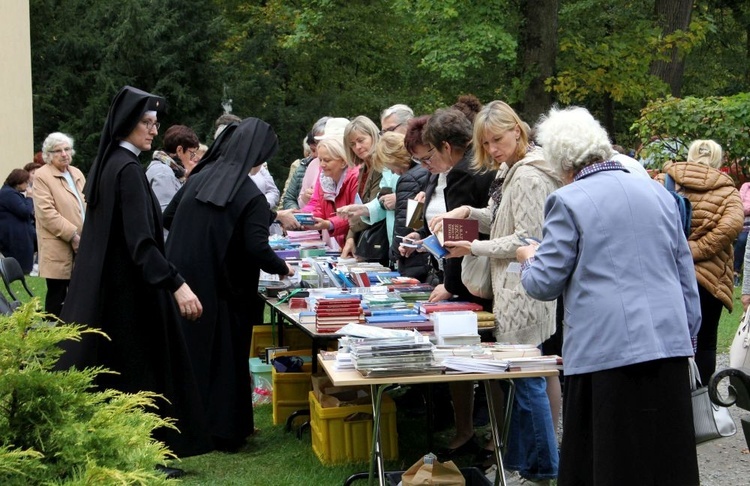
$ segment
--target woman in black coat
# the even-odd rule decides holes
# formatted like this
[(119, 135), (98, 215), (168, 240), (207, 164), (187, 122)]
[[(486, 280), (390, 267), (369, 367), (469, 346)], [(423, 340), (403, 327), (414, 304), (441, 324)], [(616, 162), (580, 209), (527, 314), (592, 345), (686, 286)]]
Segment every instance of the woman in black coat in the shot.
[(26, 198), (24, 194), (30, 178), (30, 173), (23, 169), (13, 169), (0, 190), (0, 252), (3, 256), (15, 258), (19, 263), (24, 273), (27, 274), (32, 270), (36, 236), (33, 220), (33, 202), (31, 198)]
[(260, 270), (282, 276), (294, 273), (292, 268), (274, 253), (268, 242), (271, 213), (265, 197), (249, 176), (257, 172), (278, 148), (277, 138), (270, 125), (256, 118), (250, 118), (226, 128), (232, 132), (227, 141), (218, 139), (215, 143), (226, 147), (211, 152), (223, 152), (214, 163), (212, 154), (207, 154), (206, 162), (196, 167), (187, 182), (165, 212), (174, 215), (167, 244), (167, 255), (197, 294), (204, 306), (204, 312), (197, 323), (183, 321), (183, 327), (202, 399), (207, 411), (211, 435), (217, 450), (236, 451), (254, 431), (252, 395), (248, 365), (252, 330)]
[(60, 316), (63, 321), (101, 329), (112, 340), (106, 340), (97, 335), (86, 334), (82, 342), (63, 342), (64, 353), (58, 363), (58, 368), (102, 366), (118, 373), (99, 374), (96, 381), (100, 388), (112, 388), (125, 392), (152, 391), (162, 395), (169, 401), (159, 400), (159, 415), (176, 419), (179, 432), (172, 429), (158, 429), (154, 435), (179, 456), (201, 454), (212, 449), (186, 345), (181, 331), (178, 312), (189, 319), (199, 318), (203, 307), (175, 267), (165, 258), (160, 206), (148, 183), (137, 155), (149, 149), (158, 131), (157, 113), (166, 108), (163, 98), (126, 86), (113, 99), (100, 141), (99, 150), (84, 190), (87, 202), (86, 216), (68, 293)]
[[(478, 208), (486, 206), (489, 198), (489, 189), (495, 178), (495, 171), (476, 173), (470, 169), (472, 154), (470, 143), (472, 139), (472, 130), (471, 123), (461, 111), (454, 109), (446, 109), (435, 112), (431, 117), (421, 117), (410, 120), (407, 136), (422, 142), (412, 144), (411, 153), (432, 174), (425, 190), (424, 203), (424, 225), (422, 229), (407, 236), (422, 240), (430, 234), (428, 224), (431, 218), (461, 206), (476, 204)], [(442, 282), (436, 286), (431, 295), (430, 301), (448, 300), (456, 296), (461, 300), (477, 301), (491, 308), (488, 301), (482, 301), (470, 293), (462, 282), (461, 275), (462, 258), (450, 258), (433, 264), (437, 268), (442, 267)], [(400, 251), (407, 257), (412, 257), (415, 253), (402, 247)]]

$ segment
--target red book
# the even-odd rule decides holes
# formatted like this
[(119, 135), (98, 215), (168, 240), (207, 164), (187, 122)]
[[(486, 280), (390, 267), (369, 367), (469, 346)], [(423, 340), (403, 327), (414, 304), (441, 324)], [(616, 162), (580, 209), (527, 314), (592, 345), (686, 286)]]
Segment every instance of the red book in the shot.
[(319, 310), (316, 312), (316, 316), (321, 317), (330, 317), (353, 316), (359, 316), (362, 312), (361, 307), (356, 309), (348, 310)]
[(437, 302), (433, 303), (427, 302), (420, 302), (420, 313), (427, 314), (434, 312), (463, 311), (479, 311), (483, 310), (482, 306), (479, 304), (471, 302)]
[(443, 220), (443, 226), (442, 233), (438, 235), (441, 245), (448, 241), (468, 241), (470, 242), (478, 239), (479, 231), (478, 220), (466, 219), (455, 219), (447, 218)]

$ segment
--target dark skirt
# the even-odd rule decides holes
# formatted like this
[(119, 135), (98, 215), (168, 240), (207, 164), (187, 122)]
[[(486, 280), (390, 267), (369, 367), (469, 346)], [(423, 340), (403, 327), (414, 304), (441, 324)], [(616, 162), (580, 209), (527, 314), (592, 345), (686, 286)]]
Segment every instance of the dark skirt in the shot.
[(699, 479), (691, 404), (687, 358), (668, 358), (602, 371), (565, 377), (564, 424), (559, 473), (558, 486), (671, 485), (680, 486), (699, 485)]

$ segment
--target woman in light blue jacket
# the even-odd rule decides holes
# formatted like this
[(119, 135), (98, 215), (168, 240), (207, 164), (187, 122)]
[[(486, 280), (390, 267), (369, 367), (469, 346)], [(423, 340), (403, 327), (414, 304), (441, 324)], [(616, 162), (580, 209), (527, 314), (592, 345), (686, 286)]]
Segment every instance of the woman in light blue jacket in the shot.
[(537, 139), (545, 151), (545, 159), (557, 165), (565, 185), (550, 195), (546, 202), (542, 244), (520, 247), (516, 253), (522, 264), (522, 285), (530, 296), (542, 300), (552, 300), (563, 294), (565, 307), (563, 357), (565, 369), (564, 426), (558, 481), (559, 486), (578, 484), (615, 485), (650, 484), (687, 486), (699, 483), (690, 395), (687, 357), (694, 355), (692, 341), (700, 326), (700, 307), (692, 258), (673, 197), (658, 183), (630, 175), (620, 163), (609, 160), (611, 149), (605, 130), (585, 109), (573, 107), (563, 110), (553, 109), (537, 128)]

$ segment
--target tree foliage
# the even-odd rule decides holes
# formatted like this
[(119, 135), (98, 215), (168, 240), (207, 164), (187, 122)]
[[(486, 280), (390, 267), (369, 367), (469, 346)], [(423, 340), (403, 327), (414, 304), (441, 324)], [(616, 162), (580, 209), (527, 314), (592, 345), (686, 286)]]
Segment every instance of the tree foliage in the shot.
[(156, 428), (173, 426), (150, 411), (157, 396), (148, 392), (126, 394), (112, 390), (92, 391), (93, 379), (105, 370), (99, 368), (58, 372), (52, 370), (62, 351), (57, 345), (63, 340), (80, 340), (83, 326), (50, 323), (45, 321), (48, 316), (38, 312), (38, 299), (18, 308), (12, 316), (0, 316), (0, 485), (64, 484), (69, 485), (100, 484), (166, 484), (166, 478), (154, 469), (156, 464), (162, 464), (170, 454), (163, 444), (152, 439), (151, 434)]
[[(669, 86), (648, 71), (656, 60), (667, 60), (675, 48), (686, 55), (683, 94), (699, 96), (728, 95), (750, 90), (747, 35), (750, 28), (750, 7), (737, 0), (697, 0), (689, 30), (664, 34), (655, 16), (655, 0), (616, 0), (604, 3), (593, 0), (489, 0), (485, 2), (412, 0), (266, 0), (262, 2), (239, 0), (31, 0), (35, 135), (37, 147), (50, 131), (64, 130), (76, 139), (76, 165), (87, 171), (93, 158), (110, 99), (123, 84), (131, 84), (166, 97), (171, 109), (161, 120), (164, 127), (180, 122), (194, 128), (204, 142), (211, 142), (212, 123), (229, 100), (236, 115), (261, 117), (273, 125), (280, 138), (280, 152), (269, 165), (278, 183), (285, 177), (288, 165), (301, 155), (301, 140), (317, 118), (326, 115), (351, 117), (364, 114), (376, 121), (381, 110), (395, 103), (406, 103), (422, 114), (453, 103), (460, 94), (472, 93), (484, 102), (500, 98), (518, 107), (530, 123), (552, 102), (587, 106), (619, 141), (631, 136), (627, 130), (646, 102), (667, 95)], [(555, 25), (559, 26), (556, 56), (543, 55), (542, 41), (554, 35)], [(543, 29), (539, 19), (551, 20)]]
[[(221, 91), (212, 73), (212, 58), (220, 33), (213, 7), (200, 0), (154, 0), (147, 2), (136, 0), (31, 0), (30, 5), (31, 24), (34, 28), (31, 36), (34, 103), (34, 137), (39, 147), (47, 134), (56, 131), (66, 132), (76, 140), (76, 165), (86, 172), (93, 161), (111, 99), (122, 86), (129, 84), (166, 97), (170, 111), (161, 119), (164, 126), (180, 123), (192, 126), (202, 136), (212, 124), (209, 113), (220, 114)], [(196, 22), (195, 12), (202, 12), (208, 20), (198, 30), (189, 27)]]

